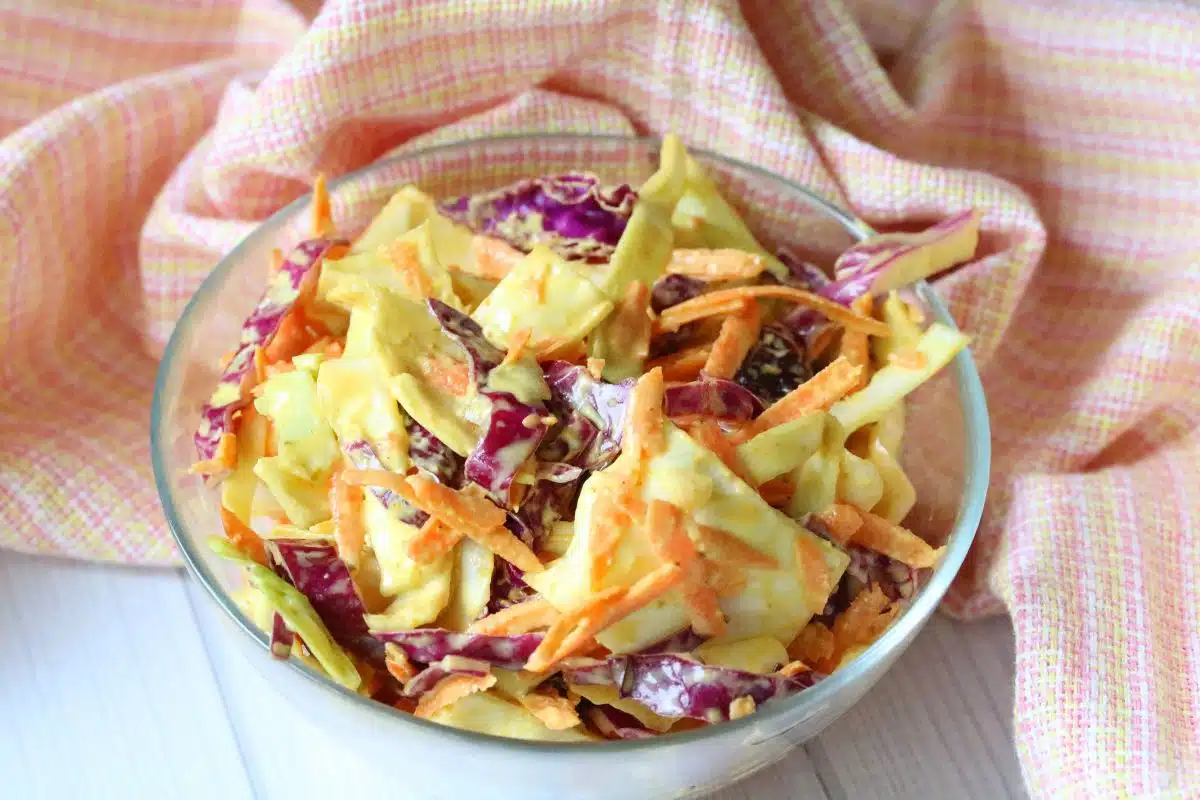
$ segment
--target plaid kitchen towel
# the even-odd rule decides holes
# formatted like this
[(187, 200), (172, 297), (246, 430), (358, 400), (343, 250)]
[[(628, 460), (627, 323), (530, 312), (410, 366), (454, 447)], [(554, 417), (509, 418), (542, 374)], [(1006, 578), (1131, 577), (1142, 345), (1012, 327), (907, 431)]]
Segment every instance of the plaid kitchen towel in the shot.
[(1181, 3), (1080, 0), (1058, 3), (686, 0), (329, 2), (312, 25), (277, 0), (97, 0), (3, 5), (0, 16), (0, 367), (0, 544), (27, 551), (142, 564), (176, 563), (149, 472), (147, 412), (157, 358), (183, 306), (213, 264), (266, 215), (306, 191), (314, 173), (339, 174), (397, 150), (500, 131), (683, 132), (689, 144), (751, 162), (806, 184), (885, 228), (973, 205), (985, 213), (980, 259), (937, 283), (960, 325), (973, 335), (996, 435), (991, 495), (975, 552), (945, 605), (956, 616), (1011, 613), (1016, 633), (1016, 740), (1028, 785), (1040, 797), (1200, 794), (1200, 181), (1200, 10)]

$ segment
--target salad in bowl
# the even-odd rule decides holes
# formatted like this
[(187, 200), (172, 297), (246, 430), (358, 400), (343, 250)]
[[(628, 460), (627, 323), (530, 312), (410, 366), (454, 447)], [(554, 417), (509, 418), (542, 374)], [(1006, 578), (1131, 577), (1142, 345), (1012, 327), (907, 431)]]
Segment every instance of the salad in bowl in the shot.
[(674, 135), (663, 141), (658, 170), (642, 186), (610, 185), (585, 172), (529, 178), (479, 194), (439, 200), (405, 184), (354, 240), (339, 235), (321, 179), (314, 193), (311, 237), (264, 265), (265, 291), (227, 356), (195, 433), (198, 472), (220, 497), (221, 535), (209, 539), (214, 552), (245, 567), (241, 609), (268, 633), (275, 657), (298, 659), (350, 690), (435, 723), (499, 736), (557, 742), (650, 738), (743, 717), (813, 686), (851, 661), (889, 628), (939, 561), (942, 552), (902, 525), (917, 498), (899, 458), (905, 427), (905, 399), (966, 347), (968, 337), (937, 321), (926, 325), (905, 287), (974, 256), (980, 215), (965, 210), (922, 232), (878, 235), (847, 248), (829, 270), (763, 247)]

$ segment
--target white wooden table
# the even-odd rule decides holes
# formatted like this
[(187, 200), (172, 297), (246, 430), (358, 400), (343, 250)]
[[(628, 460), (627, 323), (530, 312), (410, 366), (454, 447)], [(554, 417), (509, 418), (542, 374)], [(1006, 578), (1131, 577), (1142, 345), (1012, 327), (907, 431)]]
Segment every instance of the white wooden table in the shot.
[[(379, 769), (322, 732), (269, 687), (244, 657), (225, 643), (226, 631), (196, 609), (209, 598), (181, 572), (94, 566), (0, 552), (0, 798), (285, 798), (384, 798), (404, 796), (393, 765)], [(817, 739), (779, 764), (716, 796), (713, 800), (792, 800), (796, 798), (998, 798), (1025, 795), (1011, 740), (1012, 634), (1006, 619), (965, 625), (937, 617), (894, 668), (860, 704)]]

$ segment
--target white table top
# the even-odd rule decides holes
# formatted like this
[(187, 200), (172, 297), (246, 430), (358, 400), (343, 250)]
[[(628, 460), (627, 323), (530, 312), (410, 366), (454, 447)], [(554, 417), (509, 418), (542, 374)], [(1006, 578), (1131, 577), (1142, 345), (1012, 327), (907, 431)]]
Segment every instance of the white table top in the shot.
[[(378, 769), (318, 728), (268, 686), (246, 659), (224, 642), (227, 634), (196, 608), (210, 599), (181, 572), (105, 567), (0, 552), (0, 795), (15, 798), (321, 798), (398, 797), (395, 768)], [(897, 665), (852, 711), (781, 763), (715, 796), (713, 800), (790, 800), (794, 798), (994, 798), (1025, 796), (1011, 738), (1013, 635), (1006, 619), (966, 625), (934, 619)]]

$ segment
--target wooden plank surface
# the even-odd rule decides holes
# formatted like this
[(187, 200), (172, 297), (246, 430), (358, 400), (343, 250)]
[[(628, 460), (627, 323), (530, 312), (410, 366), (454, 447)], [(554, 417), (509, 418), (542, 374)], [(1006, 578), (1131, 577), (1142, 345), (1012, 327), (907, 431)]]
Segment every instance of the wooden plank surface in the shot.
[[(211, 601), (180, 573), (83, 565), (0, 552), (0, 768), (5, 796), (28, 798), (92, 797), (271, 798), (395, 796), (394, 776), (365, 762), (349, 748), (331, 739), (269, 686), (249, 662), (226, 642), (230, 632), (199, 605)], [(998, 798), (1024, 795), (1009, 728), (1013, 656), (1011, 631), (1005, 619), (965, 625), (937, 618), (865, 699), (817, 739), (776, 765), (716, 795), (712, 800), (791, 800), (795, 798)], [(295, 757), (295, 753), (322, 752), (321, 760)]]

